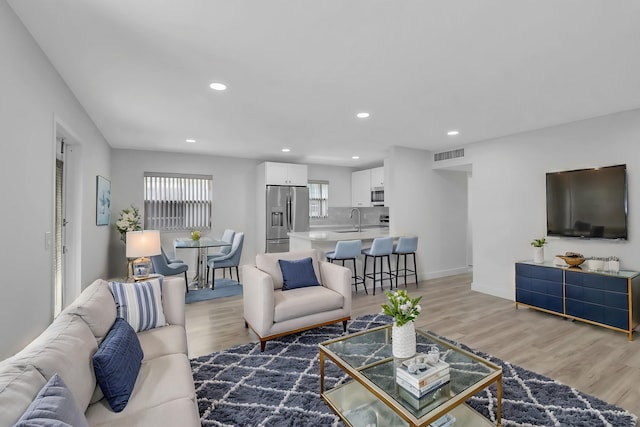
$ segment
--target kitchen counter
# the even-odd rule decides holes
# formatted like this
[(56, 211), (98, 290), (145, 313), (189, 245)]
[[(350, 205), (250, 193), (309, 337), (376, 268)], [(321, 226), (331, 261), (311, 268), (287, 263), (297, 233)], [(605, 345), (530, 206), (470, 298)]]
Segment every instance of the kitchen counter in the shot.
[[(290, 240), (290, 251), (298, 250), (319, 249), (326, 252), (335, 250), (336, 242), (347, 240), (362, 240), (362, 248), (369, 248), (374, 238), (390, 236), (389, 227), (379, 227), (377, 228), (366, 228), (359, 232), (346, 229), (338, 230), (329, 230), (301, 232), (292, 232), (288, 233)], [(393, 236), (395, 241), (398, 236)]]

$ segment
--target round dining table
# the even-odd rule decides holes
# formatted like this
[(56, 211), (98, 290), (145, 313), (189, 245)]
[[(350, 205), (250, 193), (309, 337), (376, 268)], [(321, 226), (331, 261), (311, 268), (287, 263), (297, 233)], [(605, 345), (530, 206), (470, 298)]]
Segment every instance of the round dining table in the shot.
[(208, 248), (215, 247), (220, 247), (231, 246), (231, 244), (222, 240), (214, 239), (206, 237), (203, 237), (198, 240), (188, 239), (176, 239), (173, 246), (177, 249), (185, 248), (190, 249), (198, 249), (197, 258), (197, 262), (198, 266), (196, 276), (194, 277), (194, 281), (199, 289), (201, 289), (205, 287), (207, 283), (206, 270), (207, 262)]

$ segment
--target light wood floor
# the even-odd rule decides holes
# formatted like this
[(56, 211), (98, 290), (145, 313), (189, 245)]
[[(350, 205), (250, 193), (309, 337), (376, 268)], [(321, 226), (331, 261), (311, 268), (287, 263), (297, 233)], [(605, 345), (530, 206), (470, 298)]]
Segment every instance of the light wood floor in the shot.
[[(629, 342), (626, 334), (578, 322), (568, 321), (556, 316), (524, 308), (516, 309), (513, 302), (470, 290), (472, 274), (465, 274), (421, 282), (417, 290), (415, 284), (409, 284), (408, 289), (411, 296), (423, 295), (422, 313), (416, 321), (416, 327), (432, 331), (551, 378), (626, 409), (640, 415), (640, 333), (634, 333), (634, 342)], [(187, 305), (186, 320), (190, 358), (196, 357), (241, 344), (259, 341), (253, 333), (244, 328), (242, 297), (237, 296)], [(360, 290), (353, 298), (352, 317), (380, 312), (380, 306), (386, 299), (385, 294), (366, 295)]]

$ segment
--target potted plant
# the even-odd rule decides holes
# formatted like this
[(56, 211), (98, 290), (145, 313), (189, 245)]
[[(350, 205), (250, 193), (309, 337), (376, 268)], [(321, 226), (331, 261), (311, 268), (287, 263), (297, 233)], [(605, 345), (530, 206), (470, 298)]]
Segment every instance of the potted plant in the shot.
[(544, 246), (546, 243), (546, 237), (541, 237), (543, 238), (535, 239), (530, 243), (533, 248), (533, 261), (536, 263), (544, 263)]
[(381, 306), (384, 313), (392, 317), (394, 321), (392, 329), (392, 352), (394, 357), (399, 358), (408, 358), (414, 356), (416, 352), (416, 338), (414, 322), (421, 311), (420, 301), (422, 296), (415, 298), (410, 298), (405, 290), (394, 291), (396, 292), (387, 291), (385, 292), (388, 298), (388, 303)]

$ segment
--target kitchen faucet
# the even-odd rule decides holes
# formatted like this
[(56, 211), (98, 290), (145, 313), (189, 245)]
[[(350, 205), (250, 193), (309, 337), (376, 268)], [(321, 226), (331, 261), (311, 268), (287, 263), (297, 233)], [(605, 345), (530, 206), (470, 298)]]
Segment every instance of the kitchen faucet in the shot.
[(360, 232), (361, 232), (361, 211), (359, 210), (360, 209), (355, 207), (351, 209), (351, 210), (349, 218), (351, 219), (353, 216), (354, 211), (356, 211), (358, 214), (358, 224), (357, 231)]

